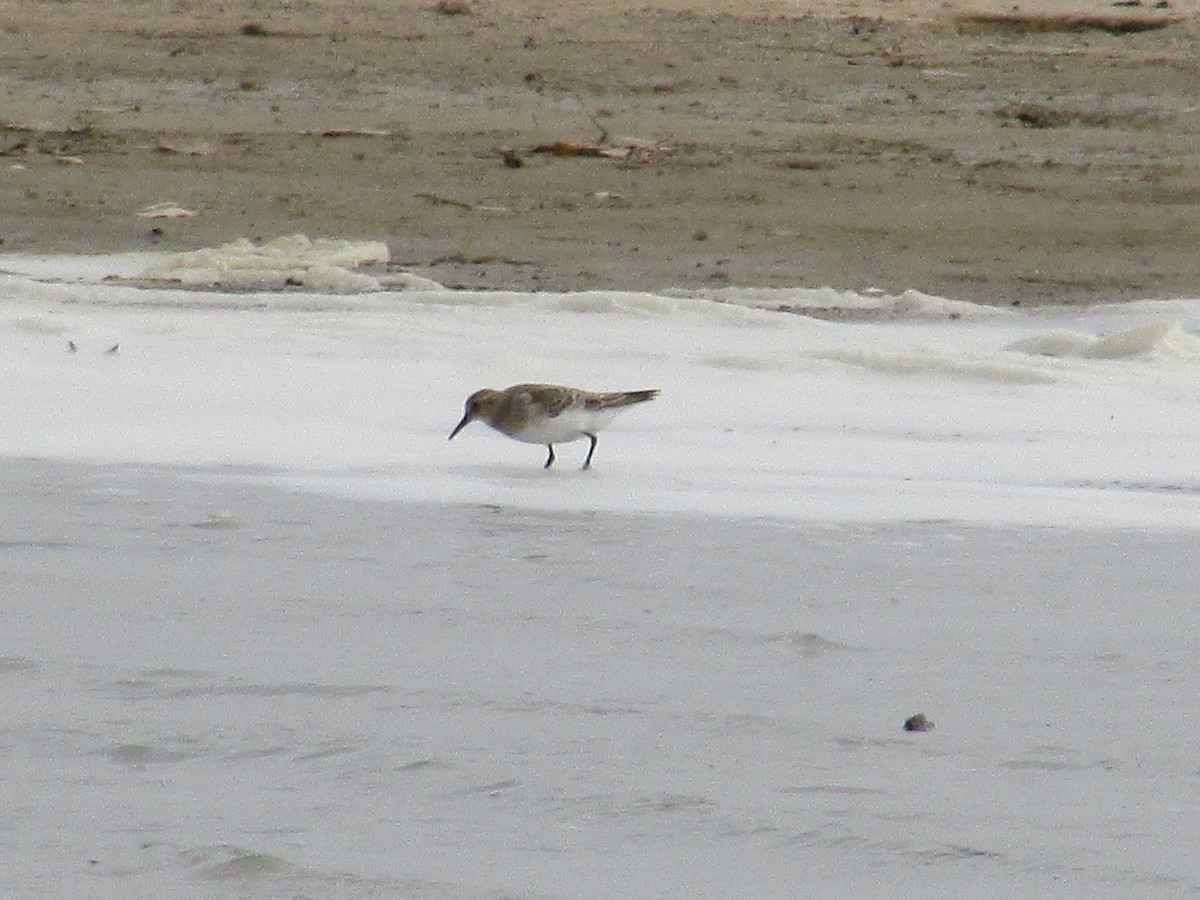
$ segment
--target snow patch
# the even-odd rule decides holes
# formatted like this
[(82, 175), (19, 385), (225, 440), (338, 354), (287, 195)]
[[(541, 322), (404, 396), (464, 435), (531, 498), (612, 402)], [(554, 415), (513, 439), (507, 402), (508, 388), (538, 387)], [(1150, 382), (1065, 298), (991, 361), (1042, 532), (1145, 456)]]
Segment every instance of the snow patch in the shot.
[(817, 353), (818, 358), (842, 363), (890, 375), (919, 376), (955, 376), (1009, 384), (1046, 384), (1058, 380), (1053, 374), (1018, 361), (942, 354), (926, 350), (916, 350), (905, 352), (885, 352), (856, 348), (840, 348)]
[(1124, 359), (1150, 359), (1183, 360), (1200, 359), (1200, 338), (1186, 331), (1176, 322), (1157, 321), (1099, 337), (1077, 332), (1057, 332), (1033, 336), (1015, 341), (1008, 346), (1011, 350), (1038, 356), (1117, 360)]
[(844, 291), (828, 287), (814, 289), (792, 288), (783, 289), (732, 287), (696, 292), (691, 295), (727, 304), (832, 319), (886, 318), (929, 319), (990, 318), (1014, 315), (1010, 310), (940, 297), (909, 289), (895, 296), (884, 293)]
[(260, 244), (242, 238), (221, 246), (174, 254), (152, 264), (140, 274), (145, 278), (171, 281), (187, 287), (214, 287), (229, 290), (280, 290), (286, 287), (302, 287), (322, 293), (359, 293), (383, 290), (383, 286), (376, 277), (356, 270), (367, 266), (387, 264), (390, 253), (384, 243), (323, 239), (314, 240), (302, 235), (291, 235)]

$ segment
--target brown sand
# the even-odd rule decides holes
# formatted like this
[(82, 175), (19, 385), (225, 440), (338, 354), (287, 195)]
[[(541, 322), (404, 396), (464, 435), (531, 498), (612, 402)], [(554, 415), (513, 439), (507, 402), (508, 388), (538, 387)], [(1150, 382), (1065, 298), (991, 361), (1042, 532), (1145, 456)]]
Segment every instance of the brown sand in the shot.
[[(386, 240), (399, 266), (452, 285), (533, 289), (750, 285), (909, 289), (1001, 304), (1200, 294), (1200, 0), (1155, 4), (981, 2), (712, 0), (249, 0), (0, 0), (0, 250), (11, 252), (189, 248), (284, 234)], [(136, 214), (159, 202), (194, 211), (194, 218), (145, 218)], [(568, 156), (534, 150), (559, 141)]]

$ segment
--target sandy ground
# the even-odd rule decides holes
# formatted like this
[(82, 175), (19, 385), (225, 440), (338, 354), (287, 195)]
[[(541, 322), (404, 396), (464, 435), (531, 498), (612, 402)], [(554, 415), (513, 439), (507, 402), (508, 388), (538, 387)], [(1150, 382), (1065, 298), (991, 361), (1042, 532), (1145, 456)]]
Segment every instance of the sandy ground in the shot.
[[(397, 265), (451, 285), (531, 289), (748, 285), (910, 288), (988, 302), (1080, 302), (1098, 298), (1200, 295), (1200, 1), (1172, 0), (1169, 6), (1066, 3), (791, 2), (544, 2), (540, 0), (319, 0), (225, 4), (187, 0), (4, 0), (0, 5), (0, 232), (3, 251), (93, 251), (188, 248), (289, 233), (387, 240)], [(196, 213), (185, 218), (139, 216), (156, 203)], [(537, 151), (556, 142), (576, 156)]]

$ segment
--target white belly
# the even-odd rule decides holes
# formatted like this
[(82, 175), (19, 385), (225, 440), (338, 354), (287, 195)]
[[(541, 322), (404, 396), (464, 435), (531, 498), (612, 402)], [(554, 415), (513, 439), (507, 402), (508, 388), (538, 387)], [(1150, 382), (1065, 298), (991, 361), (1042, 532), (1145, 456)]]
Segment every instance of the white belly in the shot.
[(576, 410), (570, 409), (555, 417), (532, 422), (509, 436), (520, 441), (538, 444), (551, 444), (582, 439), (587, 432), (594, 434), (605, 426), (610, 423), (617, 410), (588, 411), (582, 409)]

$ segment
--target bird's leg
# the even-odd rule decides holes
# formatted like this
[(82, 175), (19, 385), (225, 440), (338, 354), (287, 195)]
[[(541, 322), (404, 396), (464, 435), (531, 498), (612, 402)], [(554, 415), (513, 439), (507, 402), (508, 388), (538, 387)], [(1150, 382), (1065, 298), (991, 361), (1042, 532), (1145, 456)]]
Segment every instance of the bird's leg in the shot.
[(590, 442), (589, 450), (582, 466), (583, 471), (589, 469), (594, 451), (596, 447), (597, 441), (596, 435), (588, 433), (584, 433)]
[(552, 444), (547, 444), (548, 450), (549, 451), (548, 456), (543, 466), (544, 469), (551, 467), (555, 460), (555, 455)]

